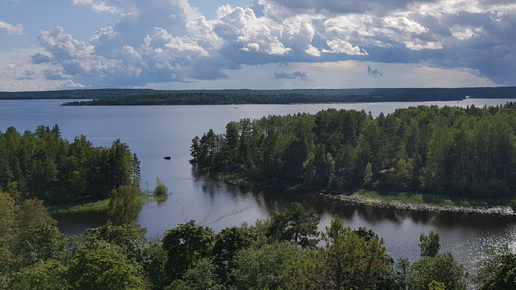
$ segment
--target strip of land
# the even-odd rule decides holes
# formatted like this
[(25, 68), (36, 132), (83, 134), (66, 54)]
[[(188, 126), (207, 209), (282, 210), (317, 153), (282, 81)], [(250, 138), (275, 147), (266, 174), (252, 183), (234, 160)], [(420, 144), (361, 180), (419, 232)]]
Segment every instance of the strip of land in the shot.
[[(457, 101), (469, 98), (516, 98), (516, 87), (500, 87), (498, 88), (400, 88), (349, 89), (319, 90), (315, 89), (301, 90), (237, 90), (157, 91), (146, 90), (142, 92), (122, 90), (119, 95), (114, 95), (115, 91), (108, 91), (107, 95), (99, 91), (97, 95), (91, 94), (87, 95), (94, 100), (69, 102), (62, 104), (66, 106), (150, 105), (213, 105), (236, 104), (291, 104), (372, 102)], [(87, 90), (79, 93), (87, 93)]]
[(360, 193), (348, 194), (331, 194), (319, 193), (318, 197), (323, 200), (332, 202), (336, 202), (347, 205), (358, 206), (371, 206), (381, 208), (393, 208), (403, 210), (433, 212), (471, 213), (499, 216), (515, 216), (516, 212), (509, 206), (500, 205), (494, 206), (484, 205), (486, 206), (470, 206), (448, 205), (438, 205), (423, 203), (413, 203), (396, 200), (385, 200), (385, 199), (369, 197)]
[(488, 88), (479, 87), (475, 88), (379, 88), (357, 89), (303, 89), (281, 90), (165, 90), (139, 89), (89, 89), (50, 91), (12, 92), (0, 92), (0, 99), (17, 99), (21, 100), (40, 99), (81, 99), (86, 101), (80, 102), (69, 102), (65, 105), (167, 105), (200, 104), (204, 105), (213, 104), (272, 104), (352, 102), (439, 101), (447, 101), (462, 100), (466, 98), (516, 98), (516, 87), (502, 87)]

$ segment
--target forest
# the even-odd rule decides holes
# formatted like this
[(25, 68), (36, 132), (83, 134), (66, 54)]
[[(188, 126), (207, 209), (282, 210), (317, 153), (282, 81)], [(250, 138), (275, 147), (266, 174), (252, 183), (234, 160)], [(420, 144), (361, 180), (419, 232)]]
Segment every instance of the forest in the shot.
[[(33, 289), (69, 290), (76, 289), (120, 290), (151, 289), (200, 289), (388, 289), (403, 290), (469, 289), (474, 286), (480, 289), (512, 289), (516, 286), (514, 276), (516, 255), (506, 247), (490, 250), (479, 263), (477, 275), (470, 275), (450, 254), (440, 252), (440, 235), (432, 231), (420, 236), (421, 258), (413, 263), (405, 259), (394, 260), (389, 254), (381, 238), (372, 231), (364, 228), (354, 229), (344, 226), (343, 220), (336, 216), (323, 233), (316, 232), (320, 216), (300, 203), (294, 203), (282, 212), (272, 211), (270, 219), (257, 221), (255, 225), (226, 228), (217, 233), (210, 228), (191, 221), (166, 231), (162, 237), (154, 239), (146, 238), (146, 229), (134, 224), (136, 216), (121, 223), (110, 223), (97, 228), (89, 229), (82, 235), (68, 237), (59, 232), (55, 221), (46, 211), (41, 202), (34, 199), (22, 199), (0, 191), (0, 289), (20, 290)], [(120, 221), (116, 213), (112, 213), (112, 221)]]
[(25, 198), (42, 200), (48, 206), (55, 205), (78, 204), (108, 199), (112, 191), (122, 186), (134, 185), (139, 187), (140, 169), (139, 161), (135, 154), (130, 153), (129, 146), (118, 140), (114, 141), (111, 147), (95, 147), (83, 136), (76, 137), (72, 143), (63, 139), (58, 124), (53, 127), (40, 126), (33, 132), (27, 130), (21, 134), (14, 127), (10, 127), (4, 132), (0, 132), (0, 191), (16, 194), (21, 194)]
[(445, 101), (462, 100), (466, 98), (516, 98), (516, 87), (497, 87), (495, 88), (405, 88), (381, 89), (377, 88), (371, 89), (314, 89), (274, 90), (207, 90), (163, 91), (141, 90), (106, 90), (106, 92), (99, 90), (92, 94), (88, 90), (78, 91), (72, 91), (77, 98), (89, 98), (94, 100), (65, 102), (63, 106), (138, 105), (212, 105), (235, 104), (289, 104), (312, 103), (338, 103), (361, 102), (393, 102), (422, 101)]
[(13, 92), (0, 92), (0, 99), (10, 100), (19, 99), (23, 99), (27, 100), (34, 99), (87, 99), (108, 98), (124, 96), (153, 94), (157, 92), (157, 91), (150, 89), (77, 89), (75, 90), (42, 91)]
[(228, 123), (224, 134), (217, 134), (212, 130), (192, 140), (191, 153), (191, 163), (211, 172), (232, 176), (243, 177), (266, 184), (276, 181), (280, 181), (301, 191), (316, 192), (348, 192), (355, 189), (367, 189), (427, 193), (474, 198), (513, 198), (516, 187), (516, 111), (514, 102), (501, 107), (452, 107), (422, 106), (398, 109), (393, 114), (374, 116), (363, 111), (327, 109), (314, 115), (303, 113), (285, 116), (269, 116), (254, 120), (246, 119)]

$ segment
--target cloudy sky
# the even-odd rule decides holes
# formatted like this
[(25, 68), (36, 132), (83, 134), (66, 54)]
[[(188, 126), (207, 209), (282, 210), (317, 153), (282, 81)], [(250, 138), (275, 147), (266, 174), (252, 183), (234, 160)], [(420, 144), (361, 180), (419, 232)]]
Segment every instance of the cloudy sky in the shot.
[(0, 91), (11, 91), (88, 88), (223, 89), (227, 88), (272, 89), (308, 88), (425, 87), (516, 86), (516, 1), (510, 0), (200, 0), (0, 0)]

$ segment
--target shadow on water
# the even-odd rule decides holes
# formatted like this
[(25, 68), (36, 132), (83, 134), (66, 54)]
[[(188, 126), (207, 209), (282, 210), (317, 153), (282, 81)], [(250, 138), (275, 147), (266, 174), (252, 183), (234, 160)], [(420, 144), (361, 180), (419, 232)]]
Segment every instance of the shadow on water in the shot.
[(108, 221), (108, 217), (107, 213), (103, 212), (97, 212), (91, 213), (85, 212), (87, 213), (78, 213), (52, 214), (52, 217), (58, 221), (58, 226), (61, 232), (66, 233), (68, 236), (84, 234), (86, 228), (94, 228), (105, 225)]
[(285, 190), (281, 191), (273, 190), (264, 190), (234, 185), (212, 179), (206, 174), (196, 170), (192, 170), (196, 182), (202, 184), (202, 189), (205, 195), (211, 198), (215, 198), (219, 194), (224, 194), (236, 198), (240, 197), (244, 194), (251, 194), (257, 206), (268, 212), (273, 211), (280, 211), (286, 208), (293, 202), (297, 202), (302, 203), (305, 207), (316, 210), (319, 215), (337, 215), (346, 220), (359, 219), (373, 225), (388, 222), (395, 224), (400, 224), (404, 223), (408, 220), (415, 224), (430, 225), (442, 229), (467, 228), (473, 228), (478, 230), (503, 228), (516, 223), (516, 219), (512, 217), (473, 213), (464, 213), (423, 211), (404, 209), (375, 207), (367, 205), (348, 205), (338, 202), (320, 198), (316, 195), (297, 192), (293, 190)]

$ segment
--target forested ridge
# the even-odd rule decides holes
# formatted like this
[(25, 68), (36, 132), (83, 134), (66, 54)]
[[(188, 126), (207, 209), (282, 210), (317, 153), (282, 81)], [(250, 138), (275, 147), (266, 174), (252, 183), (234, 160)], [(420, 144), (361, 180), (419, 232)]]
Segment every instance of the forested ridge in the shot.
[(488, 107), (480, 108), (473, 106), (465, 108), (452, 107), (422, 106), (398, 109), (392, 114), (374, 117), (363, 111), (327, 109), (314, 115), (303, 113), (285, 116), (270, 116), (255, 120), (245, 119), (227, 124), (225, 134), (216, 134), (213, 130), (193, 139), (191, 149), (192, 163), (225, 174), (236, 174), (257, 180), (281, 180), (309, 191), (330, 191), (343, 192), (360, 188), (440, 194), (467, 197), (495, 197), (512, 198), (516, 188), (516, 114), (514, 102), (501, 107)]
[(36, 99), (86, 99), (109, 98), (122, 96), (154, 94), (154, 93), (159, 92), (151, 89), (80, 89), (76, 90), (69, 90), (47, 91), (38, 91), (16, 92), (0, 92), (0, 99), (12, 100), (13, 99), (29, 100)]
[(174, 91), (149, 91), (145, 90), (141, 93), (129, 91), (120, 91), (120, 95), (113, 95), (111, 91), (104, 95), (102, 91), (98, 91), (98, 97), (94, 94), (87, 94), (95, 100), (87, 101), (77, 101), (64, 103), (65, 106), (98, 105), (210, 105), (233, 104), (272, 104), (327, 103), (372, 102), (440, 101), (462, 100), (468, 97), (473, 98), (516, 98), (516, 87), (498, 87), (496, 88), (396, 88), (386, 89), (382, 88), (364, 89), (314, 89), (274, 90), (196, 90)]

